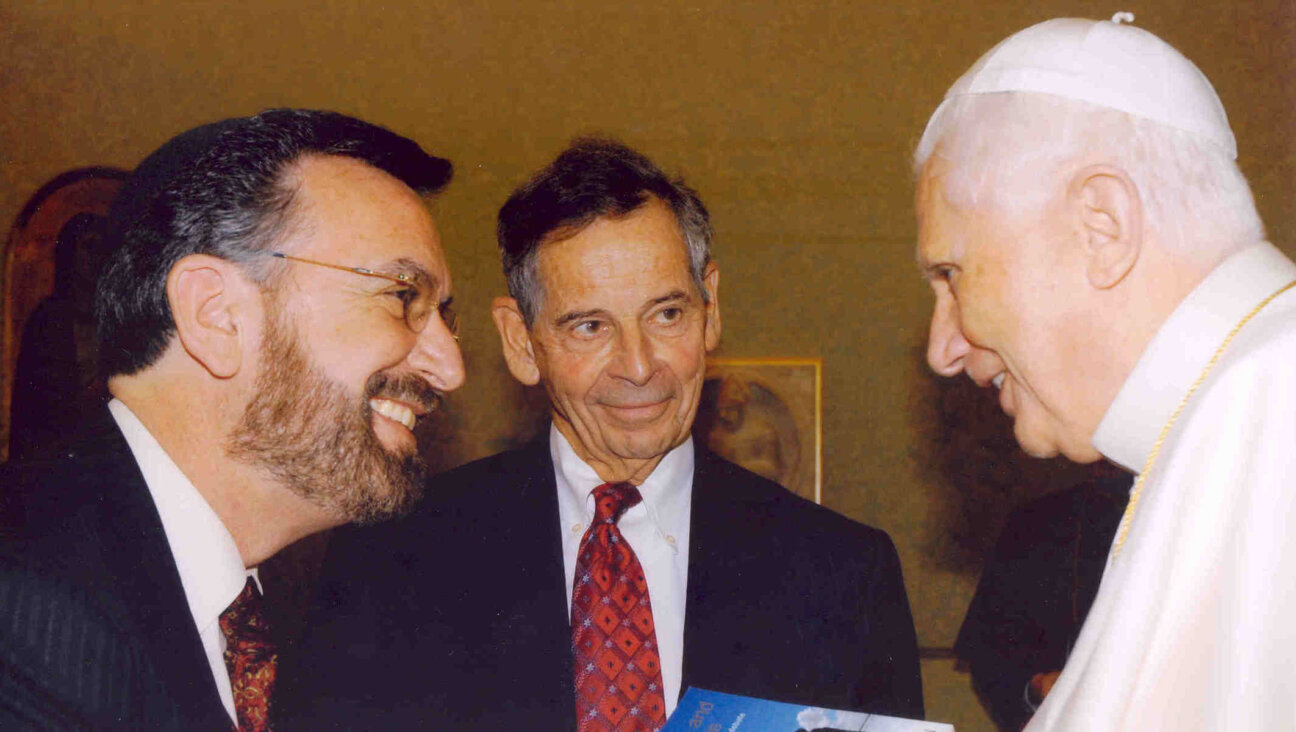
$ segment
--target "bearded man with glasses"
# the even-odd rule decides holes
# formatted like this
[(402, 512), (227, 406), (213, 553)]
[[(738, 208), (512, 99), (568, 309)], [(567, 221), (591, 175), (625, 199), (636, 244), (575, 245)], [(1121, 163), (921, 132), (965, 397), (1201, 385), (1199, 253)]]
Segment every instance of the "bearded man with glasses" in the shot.
[(425, 476), (412, 428), (465, 378), (451, 305), (451, 283), (436, 228), (423, 199), (449, 182), (452, 165), (388, 130), (331, 112), (273, 110), (200, 127), (174, 138), (144, 161), (123, 188), (106, 225), (114, 251), (95, 293), (101, 360), (113, 399), (97, 421), (72, 434), (68, 442), (0, 473), (0, 728), (265, 730), (277, 673), (277, 656), (260, 610), (259, 563), (301, 537), (345, 522), (371, 522), (404, 512), (416, 498)]

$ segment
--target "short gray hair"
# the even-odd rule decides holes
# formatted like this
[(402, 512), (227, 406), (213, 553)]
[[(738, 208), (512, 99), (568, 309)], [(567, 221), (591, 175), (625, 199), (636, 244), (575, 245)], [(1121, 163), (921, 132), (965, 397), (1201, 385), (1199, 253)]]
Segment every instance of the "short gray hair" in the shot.
[(1249, 185), (1228, 152), (1185, 131), (1092, 104), (1051, 95), (1026, 92), (1004, 92), (959, 97), (949, 100), (931, 121), (914, 154), (914, 169), (919, 175), (932, 154), (952, 163), (944, 192), (956, 207), (988, 206), (1017, 211), (1039, 204), (1052, 189), (1040, 184), (1041, 177), (1058, 176), (1081, 158), (1122, 167), (1136, 185), (1145, 213), (1145, 222), (1171, 247), (1186, 254), (1219, 257), (1265, 238)]

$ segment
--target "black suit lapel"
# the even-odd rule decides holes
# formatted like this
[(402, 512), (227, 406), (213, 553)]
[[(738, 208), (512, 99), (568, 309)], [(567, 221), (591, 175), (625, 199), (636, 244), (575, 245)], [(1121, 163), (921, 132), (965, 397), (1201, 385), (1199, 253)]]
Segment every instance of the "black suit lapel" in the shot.
[(103, 562), (136, 635), (157, 672), (159, 691), (171, 700), (184, 719), (196, 729), (219, 723), (226, 727), (229, 719), (220, 701), (200, 637), (195, 626), (171, 550), (148, 488), (125, 440), (113, 422), (95, 432), (95, 441), (86, 445), (86, 458), (100, 487), (101, 508), (96, 514)]
[(555, 699), (570, 700), (560, 705), (571, 716), (563, 721), (563, 729), (575, 727), (574, 702), (574, 676), (566, 581), (562, 549), (562, 527), (560, 522), (555, 474), (547, 439), (536, 441), (529, 449), (519, 497), (519, 509), (524, 520), (511, 522), (515, 535), (511, 544), (535, 550), (533, 554), (519, 556), (522, 586), (517, 594), (520, 600), (515, 617), (520, 627), (534, 632), (534, 639), (525, 646), (532, 654), (523, 661), (532, 668), (545, 670), (540, 676), (550, 677), (543, 682), (550, 690), (540, 698), (553, 694)]
[(726, 496), (725, 486), (717, 483), (712, 456), (704, 449), (698, 449), (692, 490), (689, 543), (689, 564), (686, 603), (681, 695), (691, 686), (714, 689), (726, 677), (725, 668), (731, 661), (731, 648), (748, 640), (728, 615), (731, 602), (749, 597), (738, 584), (744, 569), (742, 558), (747, 555), (746, 546), (748, 539), (744, 532), (735, 531), (732, 513), (737, 508)]
[(769, 519), (768, 495), (748, 490), (752, 477), (703, 449), (698, 449), (690, 517), (689, 559), (681, 695), (691, 686), (738, 694), (768, 696), (776, 691), (766, 685), (771, 673), (787, 664), (778, 635), (781, 631), (776, 620), (785, 609), (768, 603), (775, 598), (784, 558), (770, 544), (768, 534), (753, 527)]
[(448, 626), (457, 637), (449, 641), (462, 647), (462, 657), (470, 661), (453, 684), (459, 686), (458, 698), (448, 700), (453, 723), (468, 729), (575, 729), (573, 664), (556, 482), (547, 439), (541, 439), (496, 465), (498, 470), (485, 479), (461, 514), (451, 513), (446, 518), (455, 531), (465, 531), (470, 545), (479, 547), (485, 562), (430, 556), (433, 562), (456, 561), (464, 600), (449, 612), (471, 614), (455, 618)]

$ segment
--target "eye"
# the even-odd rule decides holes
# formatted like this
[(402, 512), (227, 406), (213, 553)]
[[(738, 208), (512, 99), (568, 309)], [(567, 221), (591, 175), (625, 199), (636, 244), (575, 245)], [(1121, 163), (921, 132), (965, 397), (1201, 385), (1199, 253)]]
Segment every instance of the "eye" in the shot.
[(675, 325), (683, 320), (685, 311), (682, 307), (676, 306), (668, 306), (654, 313), (654, 319), (658, 324), (665, 325)]
[(604, 322), (599, 320), (590, 319), (576, 322), (571, 328), (571, 332), (576, 336), (582, 338), (591, 338), (596, 336), (604, 330), (605, 326)]
[(407, 307), (417, 299), (418, 299), (419, 293), (417, 289), (410, 287), (403, 287), (401, 288), (396, 288), (386, 291), (385, 294), (395, 298), (401, 303), (403, 307)]
[(439, 310), (443, 320), (454, 334), (453, 312), (449, 312), (450, 299), (434, 306), (433, 296), (430, 290), (414, 285), (409, 286), (399, 286), (383, 291), (383, 294), (399, 303), (401, 316), (412, 331), (420, 332), (434, 308)]
[(933, 288), (939, 289), (943, 285), (952, 291), (956, 277), (959, 272), (959, 268), (955, 265), (943, 264), (931, 266), (927, 272), (927, 277)]

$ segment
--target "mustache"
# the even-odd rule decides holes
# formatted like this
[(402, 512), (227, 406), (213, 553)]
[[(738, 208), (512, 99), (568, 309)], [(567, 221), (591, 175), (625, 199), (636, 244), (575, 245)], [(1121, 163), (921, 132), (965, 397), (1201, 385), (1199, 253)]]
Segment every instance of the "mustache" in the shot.
[(384, 371), (372, 375), (365, 384), (365, 399), (375, 398), (385, 398), (414, 405), (429, 413), (436, 411), (444, 396), (420, 377), (410, 373), (400, 374), (389, 374)]

